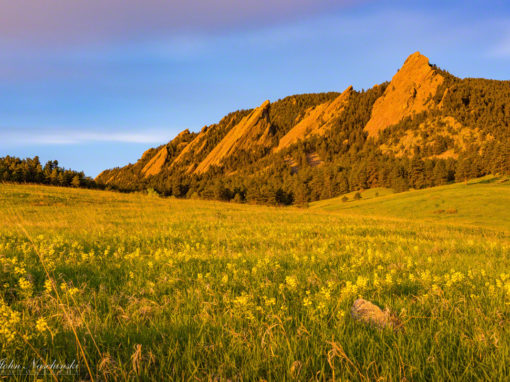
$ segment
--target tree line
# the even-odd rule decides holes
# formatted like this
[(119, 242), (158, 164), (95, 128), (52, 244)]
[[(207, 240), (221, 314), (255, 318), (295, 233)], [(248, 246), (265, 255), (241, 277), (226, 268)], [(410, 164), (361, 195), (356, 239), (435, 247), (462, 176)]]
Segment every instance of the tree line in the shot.
[(50, 160), (43, 166), (40, 162), (39, 157), (21, 159), (13, 156), (0, 157), (0, 181), (7, 182), (45, 184), (72, 187), (76, 187), (95, 188), (99, 187), (93, 179), (86, 177), (84, 173), (60, 167), (57, 160)]

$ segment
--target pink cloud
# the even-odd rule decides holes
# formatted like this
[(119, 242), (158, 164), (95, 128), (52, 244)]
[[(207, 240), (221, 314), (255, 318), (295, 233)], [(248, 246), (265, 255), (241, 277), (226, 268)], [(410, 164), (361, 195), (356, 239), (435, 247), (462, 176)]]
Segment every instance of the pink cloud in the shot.
[(365, 2), (361, 0), (235, 0), (189, 0), (185, 1), (165, 0), (0, 0), (0, 39), (12, 42), (37, 43), (68, 43), (99, 42), (103, 40), (142, 38), (152, 34), (184, 32), (208, 32), (233, 28), (249, 28), (336, 9)]

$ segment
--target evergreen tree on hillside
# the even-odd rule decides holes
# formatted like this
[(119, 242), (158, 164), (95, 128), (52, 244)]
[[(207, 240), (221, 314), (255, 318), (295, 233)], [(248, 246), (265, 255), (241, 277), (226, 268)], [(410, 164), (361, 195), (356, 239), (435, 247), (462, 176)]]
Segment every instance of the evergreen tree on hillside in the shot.
[(435, 164), (433, 172), (434, 184), (437, 185), (443, 185), (447, 183), (448, 181), (448, 171), (445, 162), (442, 160), (438, 160)]
[(420, 189), (426, 186), (425, 169), (425, 165), (423, 161), (418, 156), (414, 156), (410, 162), (408, 174), (409, 174), (409, 182), (412, 187), (416, 189)]

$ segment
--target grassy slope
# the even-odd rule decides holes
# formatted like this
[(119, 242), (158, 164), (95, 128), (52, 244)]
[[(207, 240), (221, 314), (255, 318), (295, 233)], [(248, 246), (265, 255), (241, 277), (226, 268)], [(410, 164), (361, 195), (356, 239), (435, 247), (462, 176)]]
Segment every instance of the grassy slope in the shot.
[[(431, 224), (420, 220), (407, 220), (405, 225), (400, 219), (349, 215), (311, 209), (277, 208), (198, 201), (153, 198), (141, 195), (35, 186), (0, 185), (0, 292), (4, 302), (0, 304), (0, 357), (30, 364), (35, 354), (16, 333), (28, 334), (31, 345), (49, 362), (79, 360), (81, 375), (88, 380), (85, 358), (97, 380), (140, 378), (158, 380), (207, 379), (282, 380), (339, 379), (476, 380), (509, 380), (510, 337), (507, 324), (510, 316), (510, 245), (507, 234), (482, 227)], [(405, 332), (394, 333), (360, 325), (350, 318), (350, 307), (358, 295), (392, 309), (405, 324)], [(54, 284), (47, 290), (48, 275), (42, 270), (41, 259), (46, 263)], [(85, 357), (78, 352), (73, 327), (84, 347)], [(46, 321), (53, 335), (36, 323), (40, 318)], [(3, 338), (13, 332), (13, 341)], [(383, 197), (393, 200), (401, 195)]]
[[(349, 202), (342, 202), (341, 197), (312, 203), (310, 207), (314, 210), (334, 211), (351, 214), (376, 216), (399, 217), (409, 219), (417, 219), (427, 222), (441, 222), (453, 224), (466, 224), (485, 227), (491, 227), (498, 230), (510, 231), (510, 180), (486, 177), (468, 182), (468, 184), (460, 183), (420, 190), (416, 190), (395, 194), (389, 190), (381, 189), (369, 190), (362, 192), (362, 200), (353, 200), (354, 193), (348, 194)], [(380, 196), (375, 196), (376, 191)]]

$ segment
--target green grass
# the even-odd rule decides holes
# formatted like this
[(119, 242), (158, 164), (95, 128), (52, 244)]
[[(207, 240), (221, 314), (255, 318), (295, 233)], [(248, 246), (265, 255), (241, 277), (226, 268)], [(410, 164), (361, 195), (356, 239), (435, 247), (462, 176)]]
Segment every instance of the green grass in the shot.
[(466, 224), (483, 227), (492, 227), (499, 230), (510, 231), (510, 180), (506, 178), (485, 177), (471, 181), (466, 184), (460, 183), (420, 190), (415, 190), (396, 194), (387, 189), (374, 189), (361, 192), (362, 198), (354, 201), (354, 193), (348, 194), (348, 202), (343, 202), (341, 197), (311, 203), (310, 208), (316, 210), (333, 211), (348, 214), (394, 217), (409, 219), (418, 219), (425, 222), (438, 223)]
[[(146, 380), (365, 380), (508, 380), (510, 352), (510, 242), (508, 234), (508, 197), (508, 184), (495, 181), (466, 186), (462, 184), (344, 203), (333, 200), (314, 204), (311, 209), (278, 208), (189, 200), (163, 199), (141, 195), (38, 186), (0, 185), (0, 358), (30, 365), (33, 359), (69, 363), (77, 359), (79, 376), (86, 379), (111, 380), (141, 379)], [(359, 295), (393, 311), (404, 323), (404, 331), (395, 333), (359, 324), (350, 317), (350, 306)], [(458, 214), (431, 214), (431, 209), (458, 208)]]

